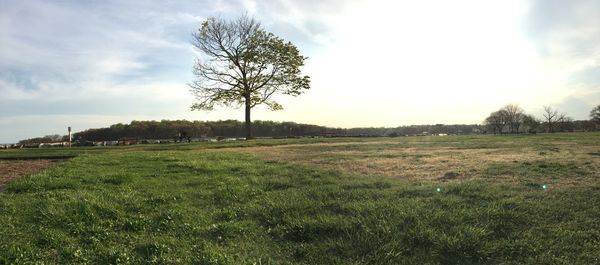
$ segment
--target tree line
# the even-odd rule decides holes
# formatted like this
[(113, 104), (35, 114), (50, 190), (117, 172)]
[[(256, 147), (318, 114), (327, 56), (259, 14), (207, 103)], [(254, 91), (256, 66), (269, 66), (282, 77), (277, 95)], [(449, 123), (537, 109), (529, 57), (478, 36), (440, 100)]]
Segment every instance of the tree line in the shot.
[(538, 118), (534, 115), (528, 114), (517, 104), (507, 104), (498, 110), (491, 113), (483, 122), (485, 132), (496, 134), (503, 134), (530, 133), (545, 132), (549, 133), (558, 132), (589, 131), (597, 130), (600, 123), (600, 105), (596, 106), (590, 113), (590, 120), (574, 120), (565, 113), (561, 112), (557, 109), (550, 106), (544, 106), (542, 116)]
[[(125, 138), (150, 139), (170, 139), (216, 137), (243, 137), (246, 133), (245, 123), (235, 120), (203, 121), (173, 120), (163, 120), (161, 121), (133, 121), (129, 124), (118, 123), (106, 128), (90, 129), (80, 132), (74, 134), (74, 139), (78, 140), (95, 141), (106, 141), (117, 140)], [(260, 137), (306, 136), (314, 136), (332, 134), (339, 134), (341, 129), (331, 128), (315, 125), (286, 122), (260, 121), (254, 121), (253, 132)]]
[[(133, 121), (128, 124), (119, 123), (103, 128), (89, 129), (72, 134), (75, 141), (114, 141), (124, 139), (170, 139), (214, 137), (245, 137), (246, 133), (245, 122), (234, 120), (204, 121), (170, 120), (163, 120), (159, 121)], [(258, 137), (304, 137), (308, 136), (337, 137), (354, 136), (361, 137), (393, 136), (434, 134), (468, 134), (481, 132), (481, 126), (476, 124), (466, 125), (446, 125), (442, 124), (428, 125), (417, 125), (401, 126), (394, 128), (385, 127), (337, 128), (291, 122), (281, 122), (256, 120), (253, 125), (253, 134)], [(55, 135), (45, 136), (22, 140), (18, 144), (29, 144), (67, 141), (67, 136)]]
[[(247, 135), (245, 122), (234, 120), (204, 121), (170, 120), (160, 121), (133, 121), (129, 124), (118, 123), (105, 128), (90, 129), (74, 134), (74, 139), (89, 141), (109, 141), (127, 138), (146, 139), (168, 139), (218, 137), (243, 137)], [(352, 128), (348, 129), (290, 122), (262, 121), (258, 120), (253, 122), (252, 133), (257, 137), (294, 137), (313, 136), (336, 137), (352, 136), (365, 137), (434, 134), (468, 134), (481, 132), (481, 126), (476, 124), (466, 125), (446, 125), (442, 124), (401, 126), (396, 128), (374, 127)]]
[[(444, 124), (422, 125), (413, 125), (394, 127), (337, 128), (291, 122), (255, 121), (252, 129), (255, 136), (260, 137), (291, 137), (314, 136), (337, 137), (365, 137), (419, 135), (459, 134), (498, 134), (577, 131), (592, 131), (600, 129), (600, 105), (594, 108), (590, 113), (590, 120), (573, 120), (563, 113), (552, 107), (544, 107), (544, 112), (539, 118), (525, 112), (522, 108), (515, 104), (509, 104), (493, 112), (484, 120), (483, 124), (468, 124), (448, 125)], [(159, 121), (133, 121), (128, 124), (118, 123), (105, 128), (88, 129), (74, 134), (73, 139), (77, 141), (114, 141), (127, 138), (144, 139), (172, 139), (214, 137), (243, 137), (247, 135), (245, 122), (234, 120), (204, 121), (172, 120), (163, 120)], [(67, 141), (69, 137), (58, 135), (48, 135), (46, 136), (22, 140), (18, 143), (22, 145)]]
[(68, 141), (68, 136), (58, 135), (60, 134), (55, 134), (53, 135), (47, 135), (42, 137), (38, 137), (27, 139), (21, 140), (17, 143), (20, 145), (26, 145), (43, 143), (64, 142)]

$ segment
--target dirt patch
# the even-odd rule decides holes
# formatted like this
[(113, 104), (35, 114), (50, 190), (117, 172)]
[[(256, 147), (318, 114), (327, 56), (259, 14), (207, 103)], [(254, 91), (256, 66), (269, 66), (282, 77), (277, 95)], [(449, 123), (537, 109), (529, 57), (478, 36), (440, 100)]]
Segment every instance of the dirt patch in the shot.
[(14, 179), (18, 177), (35, 173), (45, 169), (51, 166), (57, 162), (64, 160), (65, 159), (28, 159), (26, 160), (0, 160), (0, 190), (2, 190), (7, 183)]

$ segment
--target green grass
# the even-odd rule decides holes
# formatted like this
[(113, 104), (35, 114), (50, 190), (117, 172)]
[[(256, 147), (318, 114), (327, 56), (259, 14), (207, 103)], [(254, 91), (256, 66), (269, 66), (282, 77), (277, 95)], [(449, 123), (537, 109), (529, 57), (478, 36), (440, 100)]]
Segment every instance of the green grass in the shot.
[[(217, 150), (222, 147), (244, 147), (323, 142), (329, 139), (293, 139), (289, 140), (266, 140), (221, 144), (142, 145), (129, 147), (13, 150), (0, 153), (0, 157), (71, 154), (78, 156), (48, 170), (12, 181), (0, 195), (0, 263), (113, 264), (141, 263), (198, 264), (600, 264), (600, 183), (596, 164), (598, 156), (590, 154), (588, 168), (568, 161), (558, 162), (539, 160), (529, 163), (507, 161), (490, 165), (485, 169), (490, 178), (458, 182), (410, 181), (378, 176), (363, 176), (311, 166), (265, 160), (248, 155)], [(348, 149), (378, 152), (395, 145), (434, 148), (515, 148), (524, 145), (543, 152), (566, 152), (557, 142), (565, 141), (584, 146), (599, 146), (599, 134), (568, 134), (524, 137), (463, 136), (360, 139), (332, 139), (337, 142), (371, 142), (370, 147), (359, 144), (348, 146), (294, 146), (303, 151)], [(577, 178), (581, 185), (541, 188), (546, 178)], [(511, 174), (528, 185), (497, 181), (492, 177)]]

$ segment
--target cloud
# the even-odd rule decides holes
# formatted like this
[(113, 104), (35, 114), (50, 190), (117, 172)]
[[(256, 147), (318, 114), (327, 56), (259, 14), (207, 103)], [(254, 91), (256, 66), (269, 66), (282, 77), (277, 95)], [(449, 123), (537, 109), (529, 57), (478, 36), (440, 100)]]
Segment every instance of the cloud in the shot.
[(28, 123), (23, 121), (43, 120), (44, 116), (53, 117), (60, 115), (67, 117), (94, 116), (96, 121), (102, 117), (130, 117), (134, 115), (175, 116), (172, 112), (187, 113), (192, 100), (185, 83), (192, 79), (190, 71), (193, 62), (194, 54), (190, 44), (191, 34), (204, 18), (216, 12), (232, 10), (235, 6), (228, 2), (218, 1), (170, 1), (158, 5), (143, 1), (109, 1), (97, 2), (63, 1), (55, 2), (33, 0), (1, 4), (0, 13), (0, 94), (3, 102), (0, 106), (0, 118), (4, 125), (0, 133), (0, 143), (4, 139), (16, 139), (17, 131), (30, 131), (27, 135), (19, 134), (19, 138), (36, 136), (36, 131), (43, 131), (46, 126), (55, 127), (47, 122), (36, 123), (38, 128), (30, 130), (21, 130), (16, 128)]
[(581, 69), (583, 70), (579, 71), (572, 75), (572, 80), (570, 81), (576, 85), (592, 86), (596, 86), (600, 85), (600, 65), (594, 65)]
[[(563, 99), (565, 103), (574, 113), (578, 113), (576, 118), (585, 118), (585, 108), (600, 102), (600, 26), (600, 17), (598, 13), (600, 9), (600, 2), (592, 0), (569, 1), (551, 0), (532, 0), (524, 24), (525, 32), (547, 64), (559, 69), (564, 76), (561, 85), (565, 87), (568, 92)], [(573, 101), (581, 103), (576, 105)]]
[(241, 0), (242, 4), (250, 14), (259, 18), (268, 29), (277, 35), (284, 35), (292, 42), (311, 50), (324, 45), (331, 45), (335, 37), (336, 25), (346, 17), (354, 15), (353, 8), (366, 2), (362, 0), (349, 2), (341, 0), (309, 0), (305, 1), (275, 0), (258, 1), (254, 0)]
[(600, 46), (600, 28), (596, 25), (600, 25), (600, 16), (597, 15), (600, 10), (600, 2), (592, 0), (566, 1), (555, 0), (532, 0), (530, 4), (530, 8), (525, 21), (525, 28), (527, 33), (536, 43), (541, 53), (548, 56), (557, 56), (578, 59), (588, 58), (593, 55), (597, 58)]
[(577, 119), (588, 119), (590, 112), (594, 106), (583, 100), (579, 98), (575, 97), (567, 97), (560, 103), (556, 104), (556, 108), (560, 111), (566, 113), (570, 117)]
[(156, 6), (149, 6), (140, 1), (135, 4), (116, 2), (112, 5), (85, 6), (79, 2), (69, 2), (24, 1), (9, 6), (2, 11), (0, 32), (2, 40), (0, 50), (0, 80), (6, 101), (26, 97), (31, 99), (46, 100), (67, 97), (72, 99), (83, 98), (98, 89), (109, 89), (123, 83), (144, 83), (178, 82), (190, 76), (189, 72), (193, 59), (189, 41), (191, 32), (198, 24), (202, 17), (179, 11), (158, 11)]

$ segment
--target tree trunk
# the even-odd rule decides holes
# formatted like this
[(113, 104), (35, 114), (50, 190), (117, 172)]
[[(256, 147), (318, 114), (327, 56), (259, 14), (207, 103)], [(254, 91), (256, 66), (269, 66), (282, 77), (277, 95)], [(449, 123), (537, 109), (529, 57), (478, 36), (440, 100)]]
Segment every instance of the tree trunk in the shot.
[(251, 117), (250, 114), (251, 110), (250, 101), (249, 99), (246, 99), (245, 108), (245, 123), (246, 135), (246, 139), (252, 139)]

